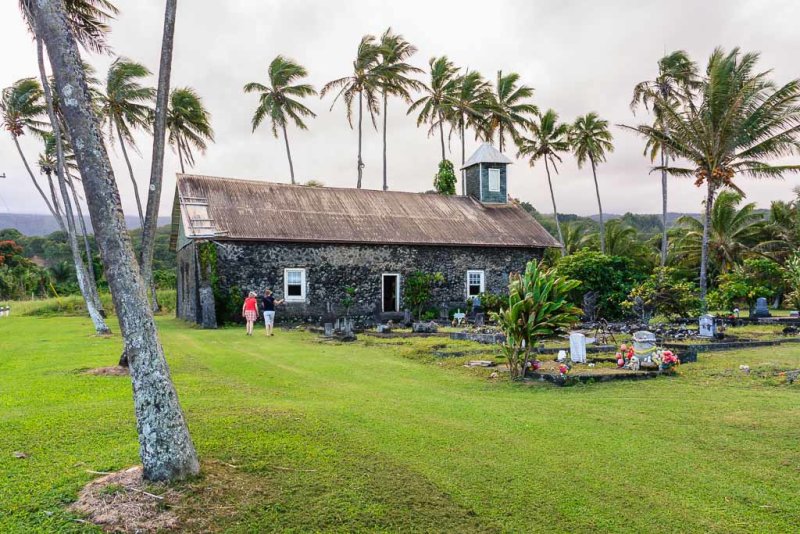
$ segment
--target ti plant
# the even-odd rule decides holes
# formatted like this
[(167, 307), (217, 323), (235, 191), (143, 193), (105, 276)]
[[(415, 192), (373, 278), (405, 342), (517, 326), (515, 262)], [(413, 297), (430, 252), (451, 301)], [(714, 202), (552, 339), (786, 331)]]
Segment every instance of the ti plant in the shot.
[(509, 292), (507, 306), (502, 306), (499, 312), (492, 313), (491, 317), (499, 326), (506, 336), (506, 340), (503, 345), (503, 351), (508, 360), (511, 379), (522, 379), (531, 357), (531, 351), (538, 339), (554, 335), (564, 331), (578, 320), (582, 312), (568, 301), (568, 294), (578, 286), (581, 282), (558, 276), (555, 271), (542, 268), (536, 260), (528, 261), (524, 274), (512, 273), (509, 282)]

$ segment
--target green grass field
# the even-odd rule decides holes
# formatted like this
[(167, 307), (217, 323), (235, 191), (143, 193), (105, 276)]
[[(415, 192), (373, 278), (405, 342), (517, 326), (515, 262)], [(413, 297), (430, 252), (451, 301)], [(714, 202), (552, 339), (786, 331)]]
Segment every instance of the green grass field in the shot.
[[(466, 370), (450, 359), (420, 358), (435, 345), (471, 351), (479, 346), (433, 338), (418, 341), (362, 339), (351, 345), (324, 344), (308, 333), (279, 331), (274, 338), (246, 337), (242, 329), (198, 330), (171, 318), (158, 319), (175, 382), (204, 466), (204, 477), (182, 488), (187, 497), (177, 511), (190, 531), (373, 531), (506, 532), (538, 531), (719, 532), (797, 532), (800, 504), (800, 383), (787, 384), (776, 371), (800, 368), (800, 344), (701, 356), (701, 362), (681, 367), (679, 377), (561, 388), (487, 380), (487, 371)], [(114, 471), (139, 462), (129, 378), (82, 375), (80, 370), (117, 363), (121, 345), (118, 335), (107, 340), (92, 336), (89, 321), (83, 318), (14, 316), (0, 320), (0, 532), (76, 532), (93, 530), (64, 509), (95, 471)], [(751, 365), (750, 377), (738, 371), (739, 364)], [(30, 454), (25, 460), (13, 457), (14, 450)]]

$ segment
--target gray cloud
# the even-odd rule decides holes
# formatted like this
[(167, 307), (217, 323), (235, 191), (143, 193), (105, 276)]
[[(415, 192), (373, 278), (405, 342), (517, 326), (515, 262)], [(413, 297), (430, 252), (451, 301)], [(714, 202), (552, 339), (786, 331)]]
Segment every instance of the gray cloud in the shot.
[[(193, 0), (179, 5), (172, 85), (196, 87), (212, 114), (217, 141), (197, 162), (196, 173), (288, 181), (288, 169), (282, 141), (273, 139), (267, 127), (251, 134), (250, 119), (257, 97), (241, 92), (245, 82), (265, 79), (267, 63), (280, 52), (305, 64), (316, 87), (348, 73), (358, 40), (365, 32), (378, 34), (390, 25), (420, 48), (414, 62), (424, 69), (430, 56), (446, 54), (460, 66), (478, 70), (493, 80), (498, 69), (519, 72), (526, 83), (535, 87), (535, 102), (542, 108), (556, 108), (564, 121), (593, 110), (614, 124), (649, 120), (643, 112), (634, 117), (628, 107), (633, 84), (654, 76), (656, 60), (666, 51), (683, 48), (701, 65), (716, 45), (762, 51), (762, 68), (772, 68), (779, 83), (800, 75), (795, 58), (800, 42), (795, 26), (800, 17), (800, 4), (790, 1), (556, 1), (437, 2), (414, 0), (402, 2), (362, 1), (229, 1)], [(289, 130), (297, 176), (303, 181), (313, 178), (337, 186), (355, 186), (356, 132), (348, 128), (343, 107), (311, 98), (309, 105), (318, 115), (307, 132)], [(658, 212), (660, 208), (660, 179), (650, 174), (640, 139), (615, 127), (615, 151), (598, 171), (606, 212)], [(438, 159), (438, 142), (419, 129), (398, 100), (389, 105), (389, 188), (412, 191), (429, 190)], [(121, 15), (113, 24), (112, 44), (116, 52), (144, 62), (154, 71), (158, 65), (164, 2), (119, 0)], [(4, 87), (21, 77), (35, 75), (35, 51), (21, 21), (15, 1), (0, 4), (0, 49), (5, 50), (0, 68), (0, 84)], [(0, 138), (0, 170), (9, 176), (0, 182), (0, 211), (43, 212), (45, 208), (34, 192), (8, 136)], [(554, 182), (560, 211), (588, 214), (597, 212), (589, 170), (579, 170), (568, 156)], [(544, 171), (519, 160), (510, 173), (510, 193), (546, 212), (550, 211)], [(771, 199), (787, 198), (800, 180), (793, 176), (784, 182), (741, 180), (750, 200), (766, 207)], [(380, 134), (369, 126), (364, 137), (365, 188), (381, 187)], [(689, 180), (670, 179), (671, 211), (698, 211), (702, 195)], [(111, 150), (127, 214), (135, 214), (132, 192), (120, 155)], [(143, 157), (134, 156), (134, 170), (141, 184), (148, 180), (151, 139), (138, 137)], [(166, 165), (169, 192), (178, 160), (168, 153)], [(33, 139), (22, 140), (28, 158), (35, 161), (39, 148)], [(92, 56), (87, 59), (103, 74), (111, 58)], [(161, 213), (168, 213), (171, 195), (165, 193)], [(461, 157), (454, 137), (452, 160)], [(470, 139), (468, 152), (477, 145)]]

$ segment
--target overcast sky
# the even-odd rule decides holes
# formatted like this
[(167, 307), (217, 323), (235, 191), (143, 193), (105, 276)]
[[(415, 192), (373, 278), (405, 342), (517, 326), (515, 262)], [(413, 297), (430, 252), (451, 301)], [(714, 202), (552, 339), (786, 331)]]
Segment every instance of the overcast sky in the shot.
[[(424, 69), (430, 56), (443, 55), (494, 80), (497, 70), (520, 72), (523, 82), (535, 88), (534, 101), (541, 109), (554, 108), (563, 120), (572, 121), (578, 115), (594, 110), (612, 124), (648, 121), (643, 111), (634, 118), (628, 106), (634, 84), (655, 76), (657, 60), (667, 51), (684, 48), (702, 67), (715, 45), (761, 51), (761, 67), (771, 68), (778, 83), (800, 76), (799, 2), (795, 0), (631, 0), (403, 1), (348, 1), (182, 0), (178, 10), (172, 78), (174, 86), (193, 86), (210, 111), (217, 141), (196, 161), (196, 173), (289, 182), (289, 171), (282, 139), (273, 139), (267, 127), (251, 134), (250, 121), (257, 97), (241, 91), (248, 81), (266, 81), (266, 66), (278, 54), (289, 56), (307, 67), (314, 87), (348, 74), (359, 38), (366, 33), (379, 34), (390, 25), (420, 49), (412, 62)], [(354, 187), (357, 134), (347, 126), (344, 109), (338, 104), (330, 111), (331, 99), (310, 98), (307, 103), (319, 116), (309, 121), (309, 131), (288, 131), (298, 181), (319, 180), (330, 186)], [(598, 171), (605, 212), (660, 213), (660, 178), (649, 173), (641, 139), (614, 126), (615, 151)], [(415, 119), (406, 115), (406, 105), (394, 100), (389, 105), (389, 185), (392, 190), (428, 191), (439, 159), (439, 142), (415, 126)], [(121, 13), (113, 23), (110, 41), (116, 54), (125, 55), (157, 70), (163, 20), (164, 0), (116, 0)], [(35, 50), (21, 20), (16, 1), (0, 1), (0, 86), (6, 87), (19, 78), (36, 75)], [(0, 161), (0, 212), (43, 213), (46, 209), (32, 187), (10, 138), (2, 131)], [(589, 169), (580, 170), (568, 156), (554, 182), (559, 211), (586, 214), (598, 212)], [(551, 212), (544, 168), (517, 161), (509, 172), (509, 193), (546, 212)], [(784, 181), (757, 182), (744, 178), (740, 184), (751, 200), (766, 208), (772, 199), (787, 199), (800, 179), (792, 175)], [(370, 127), (364, 134), (364, 188), (381, 188), (381, 135)], [(670, 178), (670, 211), (699, 211), (702, 194), (688, 179)], [(116, 147), (110, 150), (127, 215), (136, 213), (130, 182)], [(149, 176), (150, 138), (139, 136), (140, 155), (132, 154), (134, 170), (143, 191)], [(161, 214), (168, 214), (178, 162), (174, 154), (167, 153)], [(84, 54), (103, 77), (112, 58)], [(35, 162), (41, 147), (28, 137), (21, 143), (28, 159)], [(460, 161), (459, 146), (454, 136), (451, 160)], [(468, 155), (478, 145), (469, 138)]]

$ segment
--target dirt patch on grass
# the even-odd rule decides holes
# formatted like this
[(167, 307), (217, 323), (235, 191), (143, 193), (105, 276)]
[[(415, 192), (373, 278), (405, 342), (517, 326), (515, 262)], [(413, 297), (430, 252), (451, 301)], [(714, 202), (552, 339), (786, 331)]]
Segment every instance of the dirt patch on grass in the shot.
[(78, 500), (69, 507), (70, 511), (83, 515), (86, 520), (99, 526), (107, 532), (155, 532), (173, 529), (178, 525), (178, 517), (170, 508), (179, 500), (181, 493), (163, 484), (150, 484), (143, 481), (141, 465), (117, 472), (108, 474), (92, 481), (83, 488), (78, 496)]
[(91, 369), (84, 370), (81, 374), (89, 375), (94, 376), (129, 376), (129, 368), (117, 365), (116, 366), (102, 367)]

